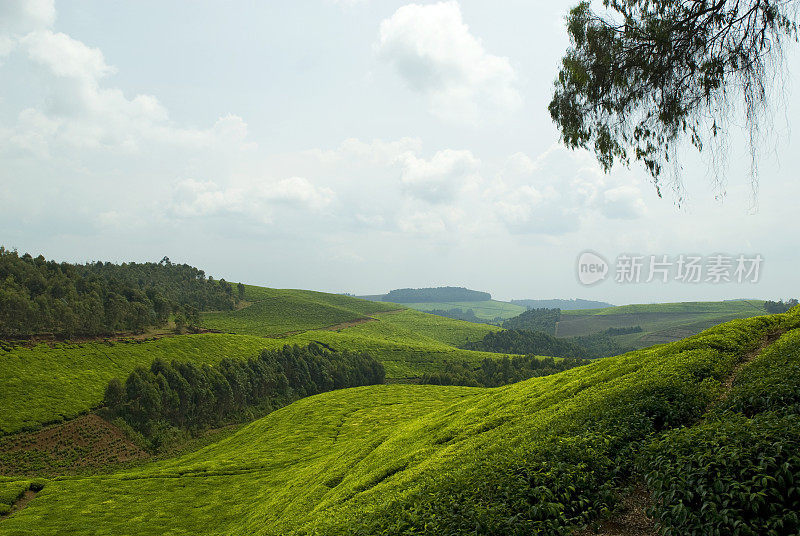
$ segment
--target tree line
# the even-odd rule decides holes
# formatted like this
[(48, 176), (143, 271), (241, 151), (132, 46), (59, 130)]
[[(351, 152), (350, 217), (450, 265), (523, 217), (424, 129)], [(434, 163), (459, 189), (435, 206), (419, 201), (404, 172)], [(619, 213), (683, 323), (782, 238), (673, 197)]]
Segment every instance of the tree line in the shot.
[(555, 335), (557, 322), (561, 320), (561, 310), (558, 308), (532, 308), (522, 313), (503, 322), (502, 327), (509, 329), (539, 331), (547, 333), (551, 335)]
[(465, 349), (511, 354), (524, 354), (542, 355), (555, 357), (584, 358), (588, 357), (588, 351), (583, 347), (569, 340), (558, 338), (540, 331), (516, 330), (506, 330), (487, 333), (482, 340), (466, 343)]
[(445, 362), (441, 370), (436, 372), (423, 374), (420, 383), (440, 385), (457, 385), (483, 387), (496, 387), (525, 380), (530, 378), (550, 375), (590, 363), (589, 360), (569, 358), (556, 361), (552, 357), (538, 358), (532, 355), (511, 357), (505, 356), (501, 359), (485, 359), (477, 369), (466, 363), (460, 362)]
[(772, 314), (783, 313), (787, 312), (790, 309), (798, 305), (798, 299), (790, 299), (785, 302), (782, 300), (778, 301), (774, 301), (768, 300), (764, 302), (764, 307), (767, 312)]
[(608, 332), (603, 332), (571, 338), (559, 338), (540, 331), (535, 331), (514, 329), (487, 333), (481, 340), (468, 343), (463, 347), (466, 349), (508, 354), (535, 355), (567, 358), (590, 359), (622, 354), (634, 348), (624, 347), (617, 343)]
[(222, 278), (218, 282), (197, 268), (184, 264), (173, 264), (166, 256), (159, 262), (113, 264), (108, 262), (77, 264), (47, 260), (42, 256), (21, 255), (0, 246), (0, 338), (24, 338), (44, 334), (64, 337), (101, 335), (121, 331), (141, 332), (152, 326), (163, 326), (173, 314), (178, 328), (199, 326), (201, 310), (232, 310), (238, 301), (244, 298), (244, 286), (240, 283), (236, 289)]
[(304, 397), (336, 389), (384, 383), (384, 367), (368, 354), (331, 351), (312, 343), (306, 347), (286, 346), (279, 350), (264, 350), (258, 357), (247, 360), (224, 359), (216, 366), (186, 362), (155, 360), (149, 369), (138, 367), (123, 382), (117, 378), (110, 380), (103, 399), (108, 418), (122, 420), (135, 431), (142, 435), (153, 450), (157, 450), (172, 438), (187, 432), (191, 434), (224, 424), (251, 419)]

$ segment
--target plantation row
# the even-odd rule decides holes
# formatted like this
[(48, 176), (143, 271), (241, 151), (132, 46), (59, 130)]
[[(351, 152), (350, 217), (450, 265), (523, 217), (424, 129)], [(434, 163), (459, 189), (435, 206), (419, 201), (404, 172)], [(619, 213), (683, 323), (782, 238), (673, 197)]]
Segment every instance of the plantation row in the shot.
[(306, 347), (286, 346), (279, 350), (265, 350), (255, 359), (243, 360), (223, 359), (217, 367), (186, 362), (156, 360), (149, 369), (139, 368), (133, 371), (123, 383), (118, 378), (112, 379), (106, 390), (104, 400), (111, 417), (119, 417), (149, 440), (155, 450), (174, 434), (173, 427), (195, 432), (238, 420), (252, 419), (254, 413), (265, 413), (303, 397), (335, 389), (383, 383), (385, 376), (384, 367), (368, 355), (346, 352), (332, 352), (312, 343)]
[(19, 255), (0, 246), (0, 338), (18, 338), (44, 334), (68, 337), (79, 335), (93, 336), (121, 331), (140, 332), (149, 327), (164, 325), (172, 313), (177, 313), (176, 322), (181, 326), (188, 324), (195, 326), (199, 324), (199, 310), (230, 310), (244, 294), (244, 286), (240, 284), (235, 293), (232, 286), (223, 279), (217, 281), (206, 277), (203, 271), (187, 265), (174, 265), (166, 257), (159, 263), (127, 263), (119, 265), (99, 262), (82, 265), (47, 261), (41, 255), (35, 258), (28, 254)]

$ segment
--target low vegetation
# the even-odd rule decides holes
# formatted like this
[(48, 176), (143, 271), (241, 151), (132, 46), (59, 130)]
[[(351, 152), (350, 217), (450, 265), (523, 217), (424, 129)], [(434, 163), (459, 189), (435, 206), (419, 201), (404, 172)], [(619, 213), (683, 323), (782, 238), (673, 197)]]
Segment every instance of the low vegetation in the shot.
[(510, 303), (521, 306), (525, 308), (557, 308), (563, 310), (578, 310), (615, 307), (611, 303), (590, 300), (578, 299), (512, 299)]
[[(653, 496), (653, 513), (666, 534), (717, 533), (743, 534), (796, 533), (792, 512), (797, 512), (795, 492), (788, 492), (787, 481), (800, 479), (800, 466), (796, 460), (798, 339), (800, 310), (785, 314), (729, 322), (685, 340), (600, 360), (559, 373), (493, 389), (414, 385), (383, 385), (338, 390), (301, 399), (196, 452), (107, 475), (55, 478), (26, 508), (3, 520), (0, 529), (7, 534), (126, 533), (134, 522), (138, 534), (161, 534), (167, 526), (172, 532), (200, 534), (459, 534), (567, 534), (610, 515), (631, 487), (645, 481)], [(675, 511), (673, 497), (684, 493), (687, 512)], [(722, 452), (739, 455), (737, 468), (722, 462)], [(785, 333), (778, 341), (759, 352), (777, 333)], [(738, 502), (749, 494), (749, 505)]]
[[(218, 319), (236, 333), (226, 334), (211, 333), (166, 337), (153, 340), (99, 340), (76, 343), (28, 344), (0, 344), (3, 372), (0, 376), (0, 435), (32, 430), (86, 413), (102, 403), (104, 390), (112, 377), (125, 378), (137, 367), (149, 367), (155, 359), (213, 365), (224, 359), (245, 360), (258, 356), (263, 349), (278, 349), (287, 344), (306, 345), (316, 343), (335, 351), (367, 352), (382, 364), (390, 381), (414, 381), (423, 374), (440, 370), (443, 362), (463, 361), (477, 368), (483, 359), (502, 357), (491, 353), (463, 350), (456, 347), (482, 338), (486, 333), (499, 328), (447, 319), (410, 310), (378, 313), (398, 306), (364, 301), (343, 296), (305, 291), (278, 290), (247, 286), (244, 299), (251, 305), (241, 310), (218, 314)], [(302, 331), (301, 327), (327, 327), (333, 325), (345, 307), (351, 317), (371, 314), (366, 322), (333, 330), (323, 329)], [(274, 304), (245, 321), (237, 314), (265, 301), (270, 301)], [(251, 333), (281, 333), (271, 338), (246, 334)], [(293, 336), (281, 330), (298, 331)]]

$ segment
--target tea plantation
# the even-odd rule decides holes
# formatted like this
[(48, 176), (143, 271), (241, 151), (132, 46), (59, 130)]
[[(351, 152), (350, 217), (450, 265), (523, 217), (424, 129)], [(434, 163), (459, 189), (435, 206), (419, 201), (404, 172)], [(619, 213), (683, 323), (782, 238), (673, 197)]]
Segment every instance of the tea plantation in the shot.
[[(200, 450), (110, 474), (50, 479), (27, 507), (0, 521), (0, 534), (281, 534), (415, 534), (566, 534), (609, 517), (633, 487), (644, 486), (650, 501), (650, 513), (663, 534), (797, 534), (799, 530), (800, 428), (800, 308), (789, 313), (728, 322), (687, 339), (593, 362), (587, 366), (494, 389), (408, 385), (383, 385), (340, 390), (301, 399)], [(1, 488), (17, 494), (26, 484), (7, 479)]]
[[(414, 379), (437, 370), (443, 360), (478, 363), (485, 358), (503, 358), (497, 354), (462, 350), (455, 347), (481, 338), (496, 327), (448, 319), (411, 310), (397, 310), (397, 305), (376, 303), (345, 296), (298, 290), (280, 290), (246, 286), (247, 306), (237, 311), (210, 313), (203, 323), (229, 332), (174, 336), (153, 340), (93, 341), (76, 344), (62, 343), (33, 345), (20, 343), (0, 345), (0, 435), (39, 428), (43, 425), (75, 417), (100, 405), (106, 385), (114, 377), (124, 379), (136, 366), (147, 367), (155, 360), (216, 364), (224, 358), (243, 359), (254, 357), (263, 349), (276, 349), (288, 344), (321, 343), (333, 349), (367, 352), (383, 363), (390, 381)], [(334, 330), (321, 329), (360, 318), (366, 322)]]

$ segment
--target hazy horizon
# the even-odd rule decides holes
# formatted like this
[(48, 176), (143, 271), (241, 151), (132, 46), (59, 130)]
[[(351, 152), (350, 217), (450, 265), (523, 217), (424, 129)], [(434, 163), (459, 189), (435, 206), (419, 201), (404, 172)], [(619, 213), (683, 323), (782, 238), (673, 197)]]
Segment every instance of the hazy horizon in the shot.
[[(707, 159), (684, 150), (681, 160), (687, 203), (679, 209), (668, 187), (661, 199), (640, 166), (603, 174), (592, 155), (563, 149), (547, 109), (559, 62), (569, 43), (563, 18), (574, 2), (377, 2), (366, 0), (321, 0), (286, 3), (140, 2), (125, 4), (92, 1), (69, 3), (38, 0), (0, 5), (0, 159), (0, 245), (58, 260), (158, 261), (163, 256), (198, 267), (216, 277), (279, 288), (299, 288), (366, 295), (403, 287), (459, 286), (491, 292), (496, 299), (587, 299), (617, 304), (757, 298), (795, 298), (800, 249), (788, 227), (795, 217), (800, 151), (789, 127), (800, 124), (800, 111), (792, 92), (800, 73), (797, 46), (788, 47), (786, 97), (776, 101), (774, 128), (762, 146), (757, 212), (750, 211), (749, 150), (733, 120), (724, 201), (716, 201)], [(620, 255), (762, 256), (758, 283), (653, 282), (580, 284), (576, 276), (576, 258), (589, 249), (613, 262)]]

